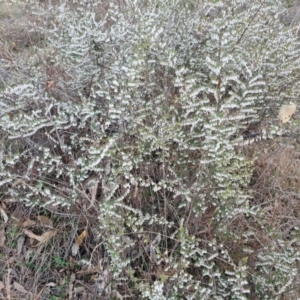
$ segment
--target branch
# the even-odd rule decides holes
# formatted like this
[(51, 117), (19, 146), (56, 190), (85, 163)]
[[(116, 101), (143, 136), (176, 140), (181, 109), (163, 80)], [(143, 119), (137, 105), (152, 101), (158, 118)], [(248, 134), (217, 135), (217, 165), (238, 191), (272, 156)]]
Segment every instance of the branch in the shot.
[(255, 13), (247, 26), (242, 33), (240, 37), (234, 47), (238, 45), (241, 41), (243, 37), (256, 17), (264, 4), (265, 4), (266, 0), (263, 0), (263, 1), (260, 6)]

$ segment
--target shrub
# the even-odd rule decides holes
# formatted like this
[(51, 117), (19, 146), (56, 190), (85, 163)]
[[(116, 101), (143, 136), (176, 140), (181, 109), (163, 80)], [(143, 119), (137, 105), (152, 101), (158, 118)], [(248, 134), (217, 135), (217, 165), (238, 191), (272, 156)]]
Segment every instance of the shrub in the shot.
[[(280, 1), (207, 1), (202, 6), (195, 1), (161, 1), (110, 1), (105, 10), (102, 1), (79, 1), (70, 6), (63, 2), (57, 7), (39, 9), (40, 19), (36, 25), (46, 39), (46, 47), (36, 49), (35, 54), (24, 66), (29, 75), (26, 80), (5, 89), (1, 95), (3, 109), (0, 120), (2, 140), (1, 191), (3, 197), (17, 199), (29, 205), (50, 206), (69, 206), (85, 199), (99, 206), (99, 234), (103, 240), (109, 259), (110, 287), (101, 292), (108, 294), (126, 282), (131, 293), (152, 299), (246, 299), (250, 296), (277, 298), (277, 289), (282, 293), (293, 283), (296, 274), (285, 272), (266, 284), (266, 270), (251, 268), (248, 260), (258, 248), (250, 243), (252, 232), (251, 225), (256, 224), (258, 210), (250, 205), (251, 193), (249, 185), (253, 170), (252, 161), (244, 156), (239, 146), (240, 138), (250, 125), (259, 123), (264, 125), (264, 137), (270, 137), (279, 130), (270, 120), (272, 113), (282, 100), (295, 102), (299, 91), (299, 48), (296, 29), (285, 27), (280, 20)], [(259, 263), (272, 261), (278, 271), (284, 266), (280, 263), (289, 253), (272, 251), (267, 256), (259, 255)], [(257, 282), (263, 282), (263, 289)]]

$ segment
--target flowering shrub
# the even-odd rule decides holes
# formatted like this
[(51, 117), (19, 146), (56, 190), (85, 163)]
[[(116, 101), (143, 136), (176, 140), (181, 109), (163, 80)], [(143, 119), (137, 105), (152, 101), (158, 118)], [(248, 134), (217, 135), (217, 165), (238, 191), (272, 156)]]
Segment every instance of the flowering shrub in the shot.
[[(131, 295), (142, 295), (144, 299), (248, 299), (257, 295), (265, 299), (278, 299), (295, 281), (298, 273), (285, 271), (299, 258), (284, 260), (291, 255), (285, 251), (265, 253), (250, 242), (259, 212), (250, 202), (252, 195), (248, 188), (253, 170), (253, 161), (244, 156), (239, 146), (242, 135), (251, 124), (263, 123), (265, 127), (264, 137), (269, 137), (278, 132), (278, 127), (271, 122), (272, 112), (283, 101), (295, 101), (299, 92), (299, 47), (296, 28), (284, 26), (280, 20), (279, 2), (274, 0), (256, 1), (207, 1), (202, 5), (193, 1), (108, 1), (95, 1), (78, 1), (72, 8), (64, 2), (57, 7), (39, 8), (40, 20), (36, 25), (46, 38), (46, 47), (36, 49), (35, 53), (25, 65), (30, 75), (27, 80), (6, 88), (1, 94), (2, 109), (0, 120), (2, 143), (1, 149), (0, 184), (2, 197), (18, 199), (28, 205), (49, 206), (70, 206), (85, 199), (92, 205), (99, 205), (99, 235), (103, 241), (108, 257), (112, 288), (102, 292), (108, 294), (125, 282), (130, 288)], [(269, 280), (266, 268), (255, 267), (247, 261), (258, 258), (261, 267), (271, 261), (278, 273), (275, 280)]]

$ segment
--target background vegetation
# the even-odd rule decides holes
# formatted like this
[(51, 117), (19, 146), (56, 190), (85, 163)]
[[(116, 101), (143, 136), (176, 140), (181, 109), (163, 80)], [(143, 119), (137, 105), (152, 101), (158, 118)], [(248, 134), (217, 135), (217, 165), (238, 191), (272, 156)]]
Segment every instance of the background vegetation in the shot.
[(296, 4), (273, 0), (230, 1), (100, 1), (5, 1), (0, 7), (0, 137), (0, 191), (2, 224), (0, 234), (0, 245), (3, 250), (0, 259), (0, 294), (4, 300), (25, 296), (31, 299), (295, 299), (299, 296), (299, 167), (298, 122), (296, 117), (287, 125), (278, 127), (277, 116), (280, 104), (299, 101), (299, 45), (297, 17)]

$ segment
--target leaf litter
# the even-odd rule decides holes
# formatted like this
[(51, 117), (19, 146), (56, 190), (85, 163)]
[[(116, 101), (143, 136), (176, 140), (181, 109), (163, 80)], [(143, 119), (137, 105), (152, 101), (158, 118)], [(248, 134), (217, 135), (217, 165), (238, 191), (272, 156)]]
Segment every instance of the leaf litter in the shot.
[(51, 239), (51, 238), (57, 234), (57, 230), (54, 230), (45, 232), (40, 236), (39, 236), (35, 234), (31, 231), (30, 230), (24, 229), (24, 233), (29, 237), (38, 241), (39, 241), (39, 243), (33, 246), (36, 247), (46, 242)]

